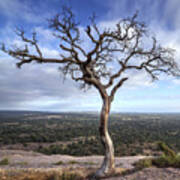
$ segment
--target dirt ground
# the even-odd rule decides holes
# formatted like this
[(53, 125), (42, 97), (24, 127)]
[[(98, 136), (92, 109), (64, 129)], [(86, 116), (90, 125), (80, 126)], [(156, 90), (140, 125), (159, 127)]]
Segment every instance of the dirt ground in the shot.
[[(58, 167), (65, 167), (69, 166), (76, 167), (93, 167), (98, 168), (103, 160), (103, 156), (95, 156), (75, 157), (67, 155), (45, 155), (38, 153), (30, 151), (30, 152), (18, 150), (0, 150), (0, 160), (6, 158), (9, 160), (9, 164), (5, 166), (0, 166), (1, 169), (18, 168), (55, 168), (58, 166), (54, 164), (57, 164), (59, 161)], [(129, 169), (133, 168), (132, 164), (140, 159), (144, 158), (146, 156), (133, 156), (129, 157), (120, 157), (122, 158), (117, 157), (115, 160), (115, 163), (117, 167), (125, 168)]]

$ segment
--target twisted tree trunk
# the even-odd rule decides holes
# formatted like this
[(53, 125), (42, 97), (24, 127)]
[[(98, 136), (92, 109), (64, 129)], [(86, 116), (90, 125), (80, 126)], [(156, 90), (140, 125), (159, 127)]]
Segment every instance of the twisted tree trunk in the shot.
[(115, 168), (114, 157), (114, 148), (113, 143), (110, 136), (108, 132), (108, 121), (110, 109), (111, 102), (109, 98), (108, 97), (104, 97), (106, 98), (103, 98), (103, 104), (100, 116), (100, 125), (99, 130), (101, 141), (104, 147), (105, 151), (105, 156), (102, 164), (100, 168), (95, 174), (95, 176), (100, 177), (106, 176), (106, 175), (111, 173), (113, 172)]

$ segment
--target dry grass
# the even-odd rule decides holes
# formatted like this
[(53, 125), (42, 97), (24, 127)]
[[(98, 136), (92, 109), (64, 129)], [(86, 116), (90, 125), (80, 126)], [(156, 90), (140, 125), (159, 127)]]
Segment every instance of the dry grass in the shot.
[(10, 169), (12, 170), (1, 170), (0, 168), (0, 180), (83, 180), (87, 179), (86, 177), (93, 172), (94, 172), (94, 169), (87, 169), (83, 168), (79, 169), (73, 169), (70, 168), (66, 169), (60, 169), (44, 170), (46, 169), (38, 170), (34, 169), (22, 170)]
[[(28, 169), (20, 170), (14, 169), (4, 170), (0, 169), (0, 180), (85, 180), (90, 179), (87, 177), (92, 177), (92, 176), (97, 169), (93, 168), (67, 168), (65, 169), (55, 169), (49, 170), (43, 169), (37, 170), (39, 169)], [(123, 168), (116, 168), (115, 173), (114, 171), (113, 176), (118, 176), (123, 174), (126, 170)]]

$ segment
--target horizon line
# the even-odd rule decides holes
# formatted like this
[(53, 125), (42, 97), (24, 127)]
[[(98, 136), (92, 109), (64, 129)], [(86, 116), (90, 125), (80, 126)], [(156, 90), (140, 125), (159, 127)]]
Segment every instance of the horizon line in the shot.
[[(73, 110), (69, 111), (59, 111), (43, 110), (29, 110), (19, 109), (21, 110), (15, 109), (0, 109), (0, 112), (5, 111), (11, 112), (15, 111), (20, 112), (26, 111), (27, 112), (35, 112), (50, 113), (77, 113), (75, 114), (82, 113), (95, 113), (99, 114), (101, 112), (97, 111), (90, 111), (92, 110), (87, 111), (81, 110), (83, 111), (76, 111), (78, 110), (74, 111)], [(127, 115), (127, 113), (131, 114), (135, 113), (133, 114), (180, 114), (180, 112), (164, 112), (158, 111), (160, 112), (155, 112), (141, 111), (143, 112), (137, 111), (111, 111), (110, 114), (126, 113)]]

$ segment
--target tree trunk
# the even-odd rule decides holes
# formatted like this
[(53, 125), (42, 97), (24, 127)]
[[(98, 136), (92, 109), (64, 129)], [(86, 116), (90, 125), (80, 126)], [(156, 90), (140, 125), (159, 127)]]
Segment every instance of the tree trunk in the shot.
[(110, 110), (110, 106), (111, 102), (109, 98), (107, 97), (103, 99), (103, 104), (100, 117), (100, 125), (99, 129), (101, 141), (105, 150), (105, 156), (102, 164), (100, 168), (95, 174), (95, 176), (99, 177), (103, 177), (113, 172), (115, 168), (114, 157), (114, 148), (113, 143), (110, 136), (108, 132), (108, 119)]

